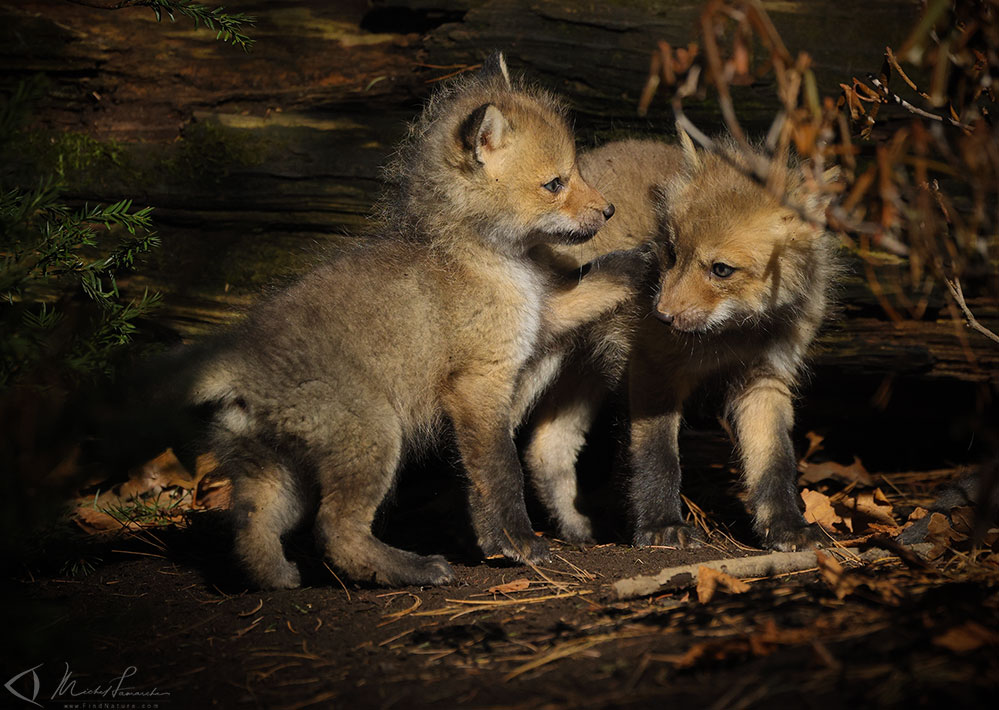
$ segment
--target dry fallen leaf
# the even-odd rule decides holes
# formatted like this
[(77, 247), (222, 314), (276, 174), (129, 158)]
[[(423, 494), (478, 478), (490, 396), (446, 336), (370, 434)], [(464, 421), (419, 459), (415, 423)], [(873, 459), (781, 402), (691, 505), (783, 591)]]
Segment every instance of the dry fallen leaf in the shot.
[(122, 530), (123, 524), (107, 513), (90, 506), (80, 506), (75, 513), (74, 520), (78, 526), (88, 533), (95, 534), (112, 531)]
[(525, 578), (521, 578), (506, 583), (490, 587), (487, 591), (491, 593), (510, 593), (524, 591), (528, 589), (531, 581)]
[(807, 484), (813, 483), (827, 479), (836, 480), (847, 484), (855, 482), (865, 486), (874, 486), (873, 478), (863, 465), (860, 458), (854, 457), (853, 462), (847, 466), (831, 461), (816, 463), (802, 461), (799, 465), (799, 469), (802, 473), (798, 481)]
[(952, 542), (965, 539), (965, 536), (953, 529), (950, 521), (945, 514), (935, 512), (930, 515), (929, 523), (927, 529), (927, 540), (940, 544), (947, 545)]
[(750, 648), (754, 656), (760, 657), (770, 655), (779, 645), (796, 645), (813, 642), (819, 631), (815, 626), (795, 628), (779, 628), (774, 618), (766, 618), (755, 632), (749, 636)]
[(810, 431), (805, 434), (809, 444), (807, 450), (799, 462), (799, 470), (803, 470), (802, 466), (807, 464), (808, 459), (817, 452), (823, 449), (823, 445), (824, 437), (814, 432)]
[(862, 519), (867, 518), (882, 525), (896, 526), (893, 514), (893, 507), (888, 499), (880, 489), (875, 488), (873, 492), (861, 492), (851, 501), (844, 501), (852, 510), (854, 521), (854, 532), (863, 532), (857, 527), (861, 527), (867, 522)]
[(698, 570), (697, 593), (699, 602), (703, 604), (709, 602), (713, 597), (719, 586), (733, 594), (743, 593), (749, 589), (749, 584), (725, 572), (709, 568), (701, 565)]
[(843, 567), (836, 558), (829, 554), (818, 549), (815, 554), (821, 576), (831, 589), (837, 590), (841, 584), (845, 571)]
[(801, 490), (801, 496), (805, 504), (804, 518), (808, 523), (817, 523), (823, 528), (830, 532), (837, 532), (835, 525), (845, 522), (835, 511), (828, 496), (818, 491), (810, 489)]
[(955, 532), (965, 537), (970, 537), (973, 533), (975, 528), (976, 520), (974, 508), (970, 506), (962, 506), (951, 510), (950, 514), (951, 524)]
[(971, 651), (986, 645), (999, 645), (999, 634), (973, 621), (968, 621), (962, 625), (953, 628), (933, 639), (934, 644), (958, 653)]
[(176, 486), (185, 489), (192, 490), (197, 486), (197, 481), (177, 458), (172, 449), (168, 448), (153, 459), (130, 472), (128, 481), (122, 483), (117, 492), (118, 496), (125, 500), (146, 495), (156, 495), (164, 489)]

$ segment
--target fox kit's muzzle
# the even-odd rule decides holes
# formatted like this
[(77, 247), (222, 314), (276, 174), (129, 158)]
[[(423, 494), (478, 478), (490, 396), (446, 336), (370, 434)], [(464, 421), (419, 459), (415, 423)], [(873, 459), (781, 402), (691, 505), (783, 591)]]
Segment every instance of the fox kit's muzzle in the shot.
[(578, 227), (567, 232), (558, 241), (564, 244), (580, 244), (589, 241), (615, 213), (615, 208), (613, 204), (607, 203), (602, 207), (593, 209), (579, 221)]

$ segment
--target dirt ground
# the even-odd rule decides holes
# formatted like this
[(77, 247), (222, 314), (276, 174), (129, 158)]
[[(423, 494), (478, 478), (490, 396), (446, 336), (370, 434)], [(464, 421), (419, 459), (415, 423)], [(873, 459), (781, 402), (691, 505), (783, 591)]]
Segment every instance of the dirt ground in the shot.
[[(317, 559), (308, 535), (290, 540), (289, 551), (304, 566), (306, 587), (292, 591), (262, 592), (249, 589), (231, 559), (231, 540), (224, 511), (186, 512), (167, 526), (132, 526), (44, 551), (45, 564), (18, 570), (8, 601), (4, 667), (12, 673), (34, 669), (10, 687), (30, 698), (36, 676), (43, 707), (250, 708), (644, 708), (671, 705), (702, 708), (799, 707), (991, 707), (999, 685), (999, 555), (986, 545), (971, 552), (955, 532), (930, 564), (909, 566), (890, 556), (858, 568), (820, 569), (748, 581), (746, 592), (717, 591), (707, 599), (692, 587), (627, 601), (617, 600), (611, 585), (618, 580), (680, 564), (756, 554), (729, 470), (714, 463), (731, 457), (722, 434), (685, 435), (688, 468), (708, 485), (692, 490), (714, 530), (711, 546), (697, 550), (636, 549), (616, 541), (581, 548), (554, 541), (552, 562), (536, 569), (479, 560), (461, 510), (461, 486), (452, 475), (405, 475), (380, 533), (388, 541), (423, 552), (444, 552), (455, 566), (456, 580), (446, 587), (388, 589), (342, 584)], [(889, 495), (895, 517), (905, 520), (906, 500), (927, 501), (926, 475), (875, 477)], [(624, 540), (613, 514), (604, 514), (610, 525), (601, 538)]]
[[(26, 670), (40, 661), (43, 696), (70, 670), (80, 689), (109, 685), (131, 666), (136, 670), (125, 685), (170, 695), (147, 698), (144, 707), (557, 708), (647, 707), (650, 701), (673, 701), (681, 706), (725, 708), (797, 705), (812, 707), (935, 705), (982, 707), (995, 698), (999, 664), (995, 646), (999, 597), (995, 586), (948, 580), (946, 573), (919, 582), (893, 570), (900, 596), (888, 599), (869, 588), (840, 601), (814, 572), (751, 583), (748, 593), (721, 595), (702, 605), (692, 591), (629, 602), (616, 602), (607, 583), (638, 572), (721, 556), (717, 550), (695, 554), (607, 545), (580, 550), (556, 544), (554, 562), (537, 572), (525, 568), (456, 563), (456, 582), (443, 588), (363, 589), (328, 583), (283, 593), (228, 589), (213, 582), (219, 570), (194, 566), (176, 555), (135, 549), (116, 552), (88, 578), (21, 581), (13, 637), (26, 645), (17, 651)], [(937, 642), (956, 630), (987, 630), (981, 646), (953, 650)], [(488, 591), (506, 583), (516, 592)], [(510, 582), (527, 579), (527, 590)]]

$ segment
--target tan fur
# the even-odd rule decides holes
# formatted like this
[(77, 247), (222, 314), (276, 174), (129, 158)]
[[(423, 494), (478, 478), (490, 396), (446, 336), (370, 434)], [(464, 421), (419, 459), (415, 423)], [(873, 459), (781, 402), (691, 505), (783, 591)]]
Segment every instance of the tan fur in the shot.
[[(244, 324), (210, 344), (194, 378), (192, 400), (215, 407), (216, 447), (235, 482), (236, 549), (255, 582), (265, 587), (297, 587), (299, 571), (284, 558), (280, 537), (299, 524), (316, 505), (316, 536), (326, 558), (353, 579), (386, 584), (438, 584), (451, 578), (450, 566), (440, 556), (425, 557), (387, 546), (371, 534), (371, 522), (408, 453), (431, 442), (443, 421), (451, 424), (468, 478), (472, 519), (482, 553), (529, 561), (545, 560), (548, 545), (533, 534), (523, 498), (523, 478), (511, 432), (557, 363), (543, 365), (546, 343), (587, 318), (573, 302), (571, 319), (558, 304), (574, 287), (598, 292), (629, 275), (606, 268), (577, 284), (559, 278), (525, 253), (537, 244), (584, 241), (600, 227), (612, 210), (602, 196), (579, 176), (572, 139), (559, 104), (547, 94), (511, 84), (501, 59), (498, 67), (444, 90), (432, 100), (388, 171), (397, 188), (381, 203), (377, 234), (312, 271), (292, 287), (254, 309)], [(539, 377), (526, 381), (522, 372), (533, 363)], [(556, 191), (544, 187), (558, 176), (564, 185)], [(592, 317), (609, 306), (601, 296)]]
[[(633, 224), (658, 243), (662, 274), (656, 294), (643, 306), (644, 294), (636, 294), (637, 308), (619, 308), (588, 329), (582, 353), (610, 383), (618, 381), (627, 362), (631, 424), (631, 479), (629, 491), (637, 544), (688, 542), (693, 533), (682, 526), (679, 493), (680, 474), (677, 436), (684, 400), (704, 381), (720, 377), (728, 386), (727, 412), (736, 435), (757, 531), (768, 545), (784, 549), (811, 542), (815, 533), (800, 518), (789, 435), (793, 422), (792, 394), (807, 350), (827, 309), (827, 292), (835, 271), (833, 238), (805, 221), (717, 156), (695, 152), (688, 139), (682, 149), (636, 140), (609, 145), (581, 158), (585, 175), (618, 206), (617, 223), (609, 224), (585, 249), (631, 247), (644, 237), (627, 229)], [(587, 404), (564, 382), (538, 406), (542, 426), (531, 440), (527, 456), (535, 480), (557, 481), (574, 474), (566, 458), (546, 455), (545, 450), (555, 438), (574, 440), (577, 451), (589, 425), (579, 423)], [(781, 177), (793, 202), (806, 205), (818, 217), (823, 205), (804, 189), (797, 173), (791, 170)], [(616, 166), (604, 174), (586, 169), (612, 157)], [(716, 263), (736, 268), (726, 279), (711, 272)], [(553, 513), (557, 520), (575, 520), (575, 509)], [(575, 380), (582, 368), (569, 366), (561, 379)], [(590, 421), (600, 401), (599, 396), (589, 401)], [(648, 194), (650, 181), (656, 187), (653, 199), (635, 199)]]
[[(525, 454), (533, 486), (551, 514), (562, 538), (579, 542), (592, 538), (591, 522), (575, 508), (575, 460), (600, 405), (624, 374), (636, 324), (648, 309), (633, 281), (619, 282), (611, 289), (628, 296), (591, 325), (573, 333), (573, 338), (548, 347), (561, 353), (562, 368), (550, 394), (540, 400), (530, 422), (529, 442)], [(615, 215), (591, 240), (578, 246), (546, 245), (533, 250), (534, 258), (567, 272), (618, 250), (635, 248), (650, 241), (657, 228), (656, 202), (658, 186), (675, 175), (683, 166), (682, 154), (677, 147), (656, 141), (627, 140), (608, 144), (580, 156), (580, 170), (585, 179), (614, 195)], [(560, 302), (568, 314), (589, 312), (588, 292), (579, 288)], [(604, 306), (598, 293), (593, 302)]]

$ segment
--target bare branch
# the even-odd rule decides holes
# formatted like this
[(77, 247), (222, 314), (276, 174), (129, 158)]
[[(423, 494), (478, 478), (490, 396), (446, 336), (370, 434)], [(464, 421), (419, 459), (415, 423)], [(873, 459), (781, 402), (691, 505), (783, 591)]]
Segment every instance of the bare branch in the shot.
[[(654, 575), (643, 575), (617, 581), (612, 585), (618, 599), (629, 599), (677, 589), (695, 586), (698, 581), (699, 568), (705, 567), (710, 570), (721, 571), (738, 578), (750, 578), (765, 577), (812, 569), (817, 566), (816, 550), (807, 550), (798, 552), (777, 552), (758, 556), (717, 560), (696, 564), (666, 568)], [(918, 543), (910, 548), (901, 547), (898, 551), (873, 547), (865, 550), (855, 547), (848, 548), (840, 547), (827, 548), (823, 553), (836, 555), (838, 559), (867, 562), (882, 559), (893, 554), (905, 554), (911, 552), (921, 555), (928, 553), (932, 545), (928, 543)]]
[(949, 279), (945, 278), (944, 281), (951, 296), (963, 313), (968, 326), (982, 334), (999, 344), (999, 335), (979, 323), (971, 311), (966, 302), (959, 278)]
[(868, 73), (868, 80), (881, 92), (883, 99), (890, 99), (913, 114), (936, 121), (943, 122), (948, 122), (964, 131), (969, 131), (973, 128), (950, 117), (941, 116), (928, 112), (917, 107), (899, 96), (893, 92), (876, 77)]

